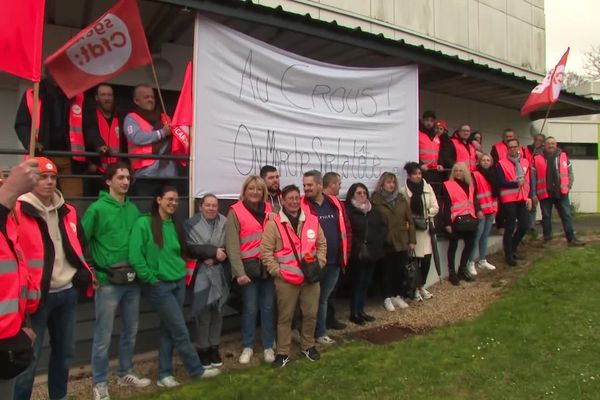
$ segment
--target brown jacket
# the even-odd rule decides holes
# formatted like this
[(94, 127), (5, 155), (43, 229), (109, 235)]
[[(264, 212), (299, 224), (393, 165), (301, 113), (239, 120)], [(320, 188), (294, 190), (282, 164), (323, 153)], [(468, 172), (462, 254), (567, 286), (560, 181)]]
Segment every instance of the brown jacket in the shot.
[[(272, 277), (278, 277), (280, 268), (279, 264), (276, 260), (274, 254), (282, 249), (283, 245), (280, 233), (274, 220), (269, 220), (266, 225), (263, 233), (261, 245), (261, 257), (262, 263)], [(327, 242), (322, 229), (319, 227), (317, 242), (317, 258), (321, 267), (325, 267), (327, 255)], [(304, 212), (300, 209), (300, 221), (298, 225), (297, 232), (299, 237), (301, 234), (303, 225), (306, 218)], [(289, 223), (289, 220), (282, 210), (279, 213), (282, 223)]]
[(412, 215), (408, 201), (404, 195), (399, 194), (394, 208), (391, 207), (378, 192), (374, 192), (371, 199), (372, 203), (381, 213), (388, 228), (388, 232), (386, 240), (386, 252), (396, 252), (408, 250), (408, 244), (416, 244), (416, 233), (413, 220)]

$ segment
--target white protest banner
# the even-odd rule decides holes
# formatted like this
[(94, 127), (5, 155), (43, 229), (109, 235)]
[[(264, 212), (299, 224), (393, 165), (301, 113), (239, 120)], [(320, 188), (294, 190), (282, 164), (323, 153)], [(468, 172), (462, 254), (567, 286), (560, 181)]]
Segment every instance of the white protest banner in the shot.
[(362, 182), (372, 189), (384, 170), (399, 173), (405, 161), (418, 160), (418, 78), (416, 65), (390, 68), (361, 68), (332, 65), (305, 58), (274, 47), (210, 20), (198, 17), (196, 21), (195, 77), (195, 135), (193, 139), (194, 168), (192, 194), (197, 197), (210, 192), (222, 198), (238, 198), (243, 180), (250, 175), (257, 175), (264, 164), (275, 165), (281, 177), (281, 185), (295, 184), (301, 187), (303, 173), (314, 168), (324, 173), (334, 171), (341, 175), (346, 189), (354, 182)]

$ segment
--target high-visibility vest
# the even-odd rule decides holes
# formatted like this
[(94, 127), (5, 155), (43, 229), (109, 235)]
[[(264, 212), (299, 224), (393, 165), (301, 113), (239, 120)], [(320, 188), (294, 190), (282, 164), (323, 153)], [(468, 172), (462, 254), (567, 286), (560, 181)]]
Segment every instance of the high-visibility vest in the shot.
[[(498, 155), (498, 161), (505, 159), (508, 157), (508, 146), (502, 141), (500, 141), (493, 145), (493, 148), (495, 148)], [(519, 145), (520, 147), (520, 153), (521, 157), (526, 158), (524, 159), (531, 160), (528, 156), (528, 150), (521, 145)]]
[[(127, 138), (128, 146), (128, 151), (130, 154), (149, 155), (153, 154), (153, 144), (140, 145), (136, 145)], [(138, 114), (134, 112), (128, 113), (136, 122), (140, 128), (141, 131), (146, 134), (154, 134), (155, 128), (147, 121)], [(134, 171), (152, 165), (157, 159), (142, 159), (136, 158), (132, 160), (131, 164)], [(165, 114), (161, 112), (161, 119), (164, 124), (168, 123), (171, 119)]]
[[(41, 224), (46, 224), (45, 220), (41, 217), (35, 217), (28, 213), (23, 211), (23, 201), (17, 201), (14, 211), (17, 228), (18, 241), (30, 271), (32, 286), (40, 295), (31, 299), (33, 312), (37, 309), (40, 301), (47, 294), (55, 258), (53, 243), (48, 233), (47, 224), (43, 234)], [(72, 265), (75, 269), (84, 268), (88, 270), (93, 279), (93, 274), (84, 257), (82, 248), (77, 235), (77, 213), (74, 207), (69, 204), (65, 203), (63, 207), (67, 207), (61, 220), (61, 212), (59, 208), (59, 218), (60, 230), (65, 232), (68, 240), (67, 244), (74, 252), (78, 259), (79, 266)], [(93, 297), (93, 287), (91, 283), (85, 292), (88, 297)], [(51, 246), (51, 254), (45, 254), (45, 244)], [(72, 264), (74, 260), (69, 260)]]
[[(120, 143), (119, 120), (115, 115), (112, 119), (111, 125), (109, 126), (107, 121), (100, 109), (96, 109), (96, 114), (98, 123), (98, 127), (100, 135), (112, 154), (116, 154), (120, 152)], [(117, 162), (117, 157), (101, 157), (101, 165), (98, 169), (102, 172), (105, 172), (107, 165)]]
[[(344, 215), (345, 211), (342, 204), (336, 196), (322, 194), (330, 200), (337, 210), (338, 214), (338, 226), (340, 235), (341, 243), (341, 259), (342, 263), (341, 267), (344, 268), (348, 265), (349, 255), (350, 249), (347, 234)], [(309, 204), (307, 199), (303, 196), (301, 200), (301, 207), (305, 214), (312, 214), (313, 212)]]
[[(82, 93), (77, 95), (71, 100), (69, 112), (69, 139), (71, 152), (76, 153), (81, 153), (85, 152), (85, 146), (82, 125), (83, 127), (83, 117), (82, 119), (84, 95)], [(28, 89), (26, 92), (26, 101), (29, 112), (32, 117), (33, 113), (33, 89)], [(38, 140), (39, 136), (40, 119), (42, 107), (42, 103), (40, 98), (38, 105), (38, 112), (35, 124), (36, 140)], [(72, 157), (75, 161), (84, 162), (86, 161), (85, 156), (72, 155)]]
[(6, 236), (0, 232), (0, 339), (6, 339), (15, 336), (21, 328), (26, 312), (30, 312), (34, 311), (38, 304), (33, 305), (31, 301), (27, 297), (38, 297), (30, 285), (29, 272), (26, 262), (17, 240), (17, 233), (15, 224), (13, 218), (7, 218), (6, 225)]
[(302, 229), (300, 239), (289, 223), (282, 223), (279, 214), (275, 217), (274, 221), (278, 229), (282, 242), (282, 248), (274, 253), (275, 258), (279, 264), (280, 269), (280, 273), (283, 279), (292, 284), (299, 285), (304, 282), (304, 276), (294, 252), (295, 248), (299, 258), (311, 262), (317, 259), (317, 243), (319, 227), (319, 219), (314, 215), (305, 213), (306, 217)]
[(470, 171), (474, 171), (476, 169), (477, 161), (476, 151), (474, 147), (468, 142), (468, 151), (464, 144), (459, 138), (454, 137), (450, 139), (454, 146), (456, 154), (456, 163), (464, 163)]
[[(536, 170), (536, 191), (538, 199), (541, 200), (545, 199), (549, 197), (547, 190), (547, 159), (542, 155), (538, 154), (533, 157), (534, 162), (534, 166)], [(558, 169), (559, 175), (560, 193), (563, 195), (567, 195), (569, 191), (569, 178), (568, 159), (565, 152), (561, 152), (559, 155), (559, 162)]]
[(422, 164), (433, 168), (437, 167), (439, 157), (440, 145), (440, 141), (438, 136), (435, 136), (432, 141), (429, 136), (425, 133), (419, 130), (419, 160)]
[(458, 216), (469, 215), (475, 218), (477, 218), (474, 205), (474, 190), (473, 185), (469, 185), (469, 192), (468, 196), (460, 185), (455, 180), (450, 180), (443, 183), (450, 197), (451, 204), (450, 211), (451, 222), (453, 223)]
[[(524, 172), (525, 184), (519, 188), (500, 188), (500, 199), (501, 203), (507, 203), (527, 200), (529, 198), (530, 184), (529, 185), (530, 177), (530, 173), (529, 162), (525, 159), (521, 157), (520, 162)], [(499, 164), (504, 173), (506, 181), (516, 181), (516, 166), (511, 160), (507, 159), (499, 160)]]
[(260, 245), (265, 224), (268, 219), (267, 214), (271, 212), (271, 207), (269, 203), (265, 201), (265, 220), (260, 224), (246, 207), (241, 200), (232, 205), (231, 208), (235, 213), (238, 219), (240, 226), (240, 254), (242, 260), (251, 259), (260, 259)]
[(478, 171), (474, 171), (473, 174), (477, 190), (477, 194), (476, 198), (478, 199), (482, 212), (486, 215), (496, 213), (498, 210), (498, 202), (497, 198), (493, 197), (492, 192), (492, 186), (483, 175)]

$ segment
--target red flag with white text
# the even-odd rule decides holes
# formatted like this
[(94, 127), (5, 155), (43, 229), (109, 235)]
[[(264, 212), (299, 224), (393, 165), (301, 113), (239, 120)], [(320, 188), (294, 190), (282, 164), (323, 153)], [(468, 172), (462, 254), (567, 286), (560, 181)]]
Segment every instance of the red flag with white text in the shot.
[(557, 101), (561, 90), (564, 77), (566, 64), (570, 48), (567, 49), (556, 66), (550, 70), (540, 84), (535, 87), (520, 111), (521, 115), (523, 116), (532, 112), (544, 106), (549, 106)]
[(151, 63), (151, 58), (142, 22), (136, 0), (122, 0), (91, 24), (81, 31), (45, 60), (45, 64), (49, 72), (63, 91), (69, 98), (130, 69)]
[(39, 82), (41, 78), (42, 41), (43, 35), (45, 0), (0, 0), (0, 70), (30, 81)]
[[(191, 125), (193, 124), (193, 109), (192, 86), (192, 63), (188, 62), (180, 94), (171, 125), (171, 130), (173, 138), (172, 143), (172, 154), (189, 156), (190, 136), (189, 134)], [(181, 160), (180, 164), (185, 166), (187, 162)]]

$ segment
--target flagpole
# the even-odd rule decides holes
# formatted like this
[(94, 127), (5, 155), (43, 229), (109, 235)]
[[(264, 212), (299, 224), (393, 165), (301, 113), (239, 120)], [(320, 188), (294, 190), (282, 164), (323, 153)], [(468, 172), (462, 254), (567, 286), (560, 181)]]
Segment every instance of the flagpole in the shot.
[(540, 134), (543, 134), (543, 131), (547, 121), (549, 114), (550, 111), (553, 103), (551, 103), (548, 107), (546, 112), (542, 126), (540, 130)]
[(161, 103), (162, 110), (164, 114), (167, 114), (165, 105), (160, 88), (154, 63), (152, 57), (151, 58), (151, 67), (153, 76), (156, 86), (160, 103)]
[(33, 95), (33, 103), (31, 119), (30, 139), (29, 148), (29, 157), (34, 157), (36, 149), (36, 132), (38, 128), (37, 123), (38, 119), (39, 107), (39, 88), (40, 82), (34, 82)]

